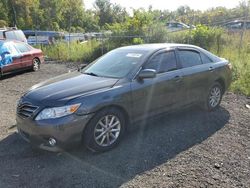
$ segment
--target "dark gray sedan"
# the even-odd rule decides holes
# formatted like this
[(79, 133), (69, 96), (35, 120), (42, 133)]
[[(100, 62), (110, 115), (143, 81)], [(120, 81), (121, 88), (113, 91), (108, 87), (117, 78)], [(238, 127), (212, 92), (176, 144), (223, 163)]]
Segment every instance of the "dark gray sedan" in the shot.
[(112, 148), (118, 144), (125, 133), (126, 127), (134, 122), (163, 113), (186, 107), (191, 105), (198, 104), (209, 111), (216, 109), (219, 106), (222, 96), (229, 86), (231, 81), (231, 64), (226, 60), (218, 57), (205, 50), (195, 46), (178, 44), (149, 44), (147, 45), (129, 46), (116, 49), (108, 53), (87, 66), (80, 70), (62, 75), (33, 86), (18, 102), (16, 119), (19, 133), (25, 140), (43, 149), (54, 151), (58, 151), (68, 146), (83, 142), (90, 149), (94, 151), (106, 151)]

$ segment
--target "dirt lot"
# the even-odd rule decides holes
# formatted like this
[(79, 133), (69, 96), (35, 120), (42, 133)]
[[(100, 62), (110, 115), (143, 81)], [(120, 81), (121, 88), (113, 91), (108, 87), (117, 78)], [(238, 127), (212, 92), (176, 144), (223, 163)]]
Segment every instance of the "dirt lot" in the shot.
[(148, 121), (144, 124), (136, 125), (130, 128), (128, 134), (120, 145), (112, 151), (100, 154), (94, 154), (81, 147), (72, 151), (63, 153), (51, 153), (34, 150), (16, 134), (15, 121), (15, 108), (18, 98), (30, 87), (36, 83), (68, 71), (68, 66), (56, 64), (45, 64), (39, 72), (28, 72), (6, 77), (0, 81), (0, 179), (0, 187), (81, 187), (201, 187), (250, 187), (250, 111), (245, 105), (250, 103), (250, 99), (244, 96), (228, 93), (224, 97), (221, 108), (214, 112), (207, 113), (195, 108), (191, 110), (187, 110)]

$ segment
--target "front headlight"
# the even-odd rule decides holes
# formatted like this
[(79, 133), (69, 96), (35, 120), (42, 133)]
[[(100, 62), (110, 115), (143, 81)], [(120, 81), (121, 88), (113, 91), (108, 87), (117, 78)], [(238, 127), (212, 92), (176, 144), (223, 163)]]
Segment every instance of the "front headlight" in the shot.
[(81, 104), (72, 104), (74, 105), (70, 105), (59, 107), (50, 108), (46, 108), (39, 113), (35, 119), (36, 120), (53, 119), (62, 117), (68, 115), (72, 114), (77, 111)]

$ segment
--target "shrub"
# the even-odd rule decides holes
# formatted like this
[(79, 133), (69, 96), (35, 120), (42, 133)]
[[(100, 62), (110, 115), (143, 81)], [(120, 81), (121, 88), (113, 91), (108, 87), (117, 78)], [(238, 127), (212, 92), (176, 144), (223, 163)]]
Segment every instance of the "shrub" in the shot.
[[(222, 36), (223, 30), (219, 28), (211, 28), (203, 25), (199, 25), (195, 28), (197, 29), (192, 30), (191, 35), (191, 43), (195, 45), (199, 46), (205, 49), (209, 49), (216, 44), (217, 45), (222, 43)], [(219, 46), (218, 47), (219, 49)]]
[(141, 38), (133, 38), (133, 39), (132, 43), (135, 44), (143, 44), (144, 42), (145, 41)]
[(195, 29), (182, 31), (170, 33), (168, 36), (168, 41), (171, 42), (180, 43), (184, 43), (196, 45), (208, 50), (214, 47), (218, 53), (221, 49), (221, 46), (224, 42), (222, 37), (223, 31), (221, 28), (212, 28), (202, 25), (198, 25)]

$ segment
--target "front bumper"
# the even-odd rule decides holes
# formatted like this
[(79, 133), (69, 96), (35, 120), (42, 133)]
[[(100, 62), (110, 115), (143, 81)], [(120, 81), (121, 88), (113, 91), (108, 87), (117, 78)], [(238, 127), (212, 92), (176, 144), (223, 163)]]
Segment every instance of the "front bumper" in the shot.
[[(82, 139), (82, 135), (83, 131), (93, 114), (80, 116), (76, 115), (71, 115), (56, 119), (36, 121), (31, 118), (23, 118), (18, 115), (16, 116), (17, 128), (19, 135), (25, 140), (33, 145), (45, 150), (56, 152), (61, 151), (75, 144), (80, 143)], [(48, 139), (52, 138), (56, 140), (56, 145), (51, 146)]]

